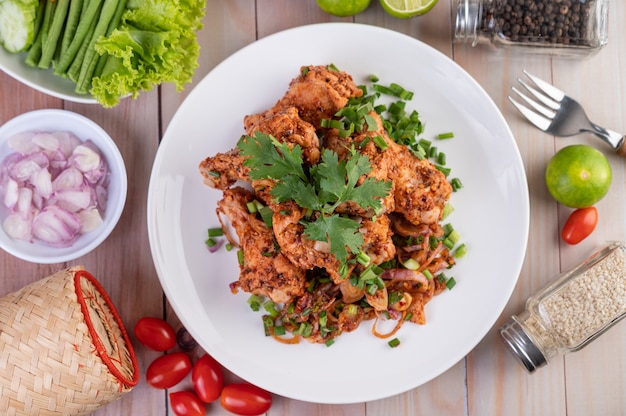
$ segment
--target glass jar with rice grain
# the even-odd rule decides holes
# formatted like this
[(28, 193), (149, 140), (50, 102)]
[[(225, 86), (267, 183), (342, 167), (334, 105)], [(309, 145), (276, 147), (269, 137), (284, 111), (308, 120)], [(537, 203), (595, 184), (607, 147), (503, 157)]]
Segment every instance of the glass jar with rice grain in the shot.
[(553, 282), (528, 299), (525, 311), (517, 316), (500, 328), (500, 333), (509, 348), (530, 373), (547, 364), (550, 359), (558, 355), (580, 350), (626, 316), (626, 246), (621, 242), (612, 242), (598, 251), (574, 268), (562, 274)]
[(589, 57), (595, 54), (608, 42), (608, 18), (609, 0), (452, 0), (452, 16), (455, 21), (455, 42), (470, 42), (474, 46), (480, 43), (488, 43), (500, 49), (507, 49), (569, 57)]

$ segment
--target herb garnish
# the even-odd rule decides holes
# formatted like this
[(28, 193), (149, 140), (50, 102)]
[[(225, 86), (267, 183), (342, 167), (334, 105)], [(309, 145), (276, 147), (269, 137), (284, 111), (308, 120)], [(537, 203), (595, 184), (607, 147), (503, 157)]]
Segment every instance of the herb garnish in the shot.
[(368, 157), (351, 148), (349, 156), (346, 160), (339, 160), (336, 153), (327, 149), (322, 149), (320, 162), (308, 169), (303, 165), (302, 149), (299, 145), (290, 146), (277, 140), (273, 136), (257, 132), (254, 137), (244, 135), (237, 145), (242, 155), (247, 157), (244, 164), (250, 168), (250, 176), (251, 180), (270, 179), (276, 182), (271, 192), (278, 203), (291, 200), (295, 201), (299, 206), (316, 214), (302, 219), (305, 230), (304, 235), (311, 240), (329, 242), (330, 250), (342, 264), (347, 260), (349, 253), (358, 254), (364, 242), (358, 230), (361, 224), (356, 220), (335, 212), (338, 206), (347, 201), (352, 201), (364, 209), (371, 209), (378, 214), (382, 208), (381, 198), (385, 197), (390, 193), (391, 183), (367, 177), (358, 185), (359, 179), (370, 172), (372, 167)]

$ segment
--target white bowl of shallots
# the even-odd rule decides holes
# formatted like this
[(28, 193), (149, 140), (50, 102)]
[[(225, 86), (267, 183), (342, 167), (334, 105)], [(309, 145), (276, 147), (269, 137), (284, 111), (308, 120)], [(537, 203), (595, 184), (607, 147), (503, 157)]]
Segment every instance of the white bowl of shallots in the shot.
[(127, 175), (123, 159), (114, 141), (105, 130), (88, 118), (70, 111), (55, 109), (44, 109), (24, 113), (12, 119), (0, 127), (0, 248), (17, 257), (33, 263), (50, 264), (74, 260), (92, 251), (108, 237), (115, 227), (123, 211), (127, 192)]

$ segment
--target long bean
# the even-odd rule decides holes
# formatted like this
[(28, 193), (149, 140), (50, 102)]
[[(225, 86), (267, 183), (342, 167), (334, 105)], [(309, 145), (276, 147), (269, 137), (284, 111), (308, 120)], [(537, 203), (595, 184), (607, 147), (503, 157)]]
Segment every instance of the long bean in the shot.
[[(120, 3), (117, 8), (116, 12), (111, 21), (108, 28), (106, 33), (106, 37), (110, 37), (114, 30), (119, 27), (123, 14), (126, 9), (127, 0), (120, 0)], [(93, 76), (94, 77), (100, 76), (104, 67), (109, 56), (108, 53), (105, 53), (99, 57)]]
[(55, 9), (54, 15), (50, 23), (47, 37), (43, 43), (42, 55), (38, 65), (41, 68), (48, 68), (56, 51), (68, 12), (70, 0), (56, 0), (57, 5)]
[(48, 33), (54, 14), (55, 10), (57, 6), (57, 1), (46, 1), (42, 24), (41, 28), (42, 36), (41, 41), (44, 46), (47, 41)]
[(81, 15), (83, 11), (83, 0), (72, 0), (70, 6), (68, 13), (67, 19), (63, 36), (61, 44), (60, 56), (64, 56), (67, 51), (76, 32)]
[[(118, 8), (122, 2), (121, 0), (105, 0), (94, 34), (92, 36), (90, 44), (87, 49), (77, 84), (75, 90), (78, 93), (84, 94), (88, 93), (91, 82), (99, 56), (95, 50), (95, 44), (99, 37), (105, 35), (111, 21), (116, 14)], [(125, 8), (125, 4), (121, 6)]]
[[(84, 40), (76, 54), (74, 60), (68, 69), (65, 76), (76, 83), (77, 83), (85, 54), (89, 45), (91, 39), (95, 31), (97, 23), (97, 19), (93, 19), (92, 23), (88, 29)], [(100, 6), (98, 12), (101, 8)]]
[(40, 0), (35, 20), (35, 26), (36, 32), (35, 39), (33, 43), (29, 49), (25, 61), (26, 64), (32, 67), (36, 67), (41, 57), (42, 49), (42, 38), (43, 34), (41, 29), (46, 7), (46, 0)]
[(97, 16), (99, 13), (103, 0), (88, 0), (86, 3), (85, 12), (78, 25), (75, 35), (65, 53), (61, 58), (55, 69), (54, 73), (58, 75), (64, 75), (74, 60), (78, 51), (86, 37), (93, 20), (97, 20)]

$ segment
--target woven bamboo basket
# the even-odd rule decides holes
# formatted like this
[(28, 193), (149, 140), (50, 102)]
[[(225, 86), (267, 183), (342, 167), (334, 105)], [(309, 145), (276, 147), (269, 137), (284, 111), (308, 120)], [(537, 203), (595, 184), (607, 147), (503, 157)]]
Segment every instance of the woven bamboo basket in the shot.
[(140, 378), (136, 357), (127, 333), (114, 306), (98, 281), (80, 265), (56, 273), (21, 289), (0, 299), (0, 415), (82, 415), (90, 413), (105, 404), (120, 398), (134, 387)]

